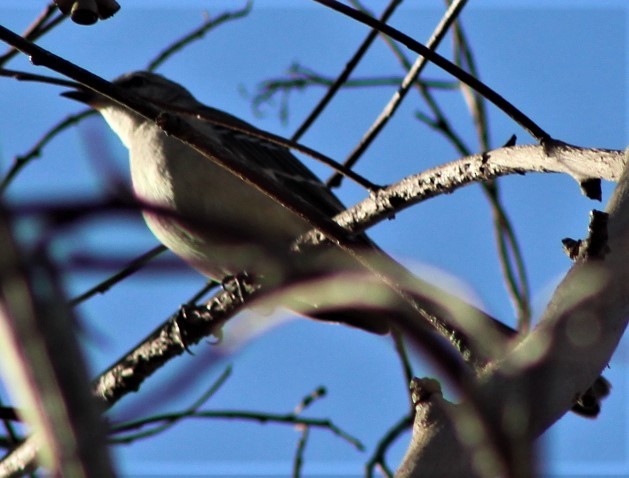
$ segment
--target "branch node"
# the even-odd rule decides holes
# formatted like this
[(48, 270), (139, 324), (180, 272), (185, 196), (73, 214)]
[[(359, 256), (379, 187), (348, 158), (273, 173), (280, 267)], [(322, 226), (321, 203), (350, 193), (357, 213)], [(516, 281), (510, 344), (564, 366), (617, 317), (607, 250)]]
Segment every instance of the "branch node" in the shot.
[(588, 238), (585, 240), (576, 240), (569, 238), (564, 238), (562, 242), (564, 250), (571, 260), (578, 262), (583, 262), (588, 259), (603, 259), (610, 250), (608, 244), (608, 234), (607, 230), (608, 214), (604, 212), (593, 209), (590, 213), (590, 222), (588, 226)]
[(409, 384), (413, 405), (416, 407), (429, 401), (434, 394), (442, 395), (442, 392), (440, 384), (437, 380), (429, 377), (421, 378), (414, 377)]

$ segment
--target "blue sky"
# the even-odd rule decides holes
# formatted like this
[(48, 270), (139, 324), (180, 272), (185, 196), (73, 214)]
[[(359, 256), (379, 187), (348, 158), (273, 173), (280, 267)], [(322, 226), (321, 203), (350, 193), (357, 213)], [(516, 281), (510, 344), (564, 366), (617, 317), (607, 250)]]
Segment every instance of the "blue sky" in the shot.
[[(290, 412), (312, 389), (325, 384), (329, 394), (306, 411), (307, 416), (330, 418), (367, 444), (367, 453), (359, 453), (326, 431), (313, 430), (305, 457), (307, 474), (357, 476), (377, 441), (406, 411), (405, 384), (390, 341), (352, 330), (294, 319), (247, 344), (238, 353), (218, 359), (214, 347), (204, 344), (159, 372), (137, 396), (127, 397), (112, 410), (112, 418), (127, 417), (135, 412), (172, 411), (185, 407), (231, 363), (232, 376), (206, 408)], [(463, 21), (483, 79), (558, 139), (583, 146), (622, 148), (626, 147), (627, 9), (622, 1), (533, 2), (476, 1), (463, 13)], [(367, 29), (308, 1), (258, 0), (248, 18), (222, 26), (163, 65), (159, 72), (185, 85), (203, 102), (228, 111), (264, 129), (289, 137), (324, 91), (316, 88), (291, 95), (289, 123), (278, 120), (277, 105), (263, 105), (261, 116), (252, 110), (250, 96), (261, 80), (282, 75), (294, 61), (328, 75), (337, 75)], [(439, 272), (458, 279), (490, 313), (512, 324), (514, 313), (503, 287), (491, 226), (491, 213), (478, 187), (473, 186), (412, 208), (369, 232), (382, 247), (417, 272), (431, 279)], [(129, 475), (213, 473), (217, 475), (288, 475), (298, 433), (286, 425), (190, 420), (153, 439), (115, 449), (120, 469)], [(245, 2), (221, 1), (122, 2), (123, 10), (112, 19), (87, 29), (67, 22), (38, 43), (107, 79), (128, 71), (141, 69), (166, 45), (202, 22), (204, 10), (214, 15)], [(602, 207), (584, 198), (573, 180), (558, 176), (529, 175), (501, 180), (503, 200), (515, 225), (527, 264), (535, 311), (541, 312), (554, 287), (571, 264), (561, 251), (560, 239), (585, 235), (589, 209)], [(86, 345), (95, 374), (141, 339), (201, 286), (204, 278), (184, 268), (172, 273), (143, 272), (78, 308), (87, 331)], [(42, 157), (25, 168), (8, 191), (13, 203), (38, 200), (81, 200), (102, 195), (112, 177), (127, 177), (126, 151), (100, 118), (92, 118), (50, 143)], [(560, 476), (625, 475), (629, 472), (626, 401), (627, 347), (623, 342), (606, 373), (615, 386), (599, 420), (591, 421), (567, 415), (540, 441), (546, 469)], [(371, 147), (356, 169), (373, 181), (389, 182), (458, 157), (452, 146), (414, 119), (414, 111), (427, 109), (412, 93), (382, 136)], [(5, 171), (51, 124), (81, 107), (57, 95), (59, 87), (0, 80), (0, 171)], [(394, 92), (389, 88), (345, 91), (301, 141), (340, 161), (348, 154)], [(99, 251), (133, 256), (157, 244), (140, 219), (96, 219), (58, 239), (55, 251), (61, 263), (73, 251)], [(394, 17), (391, 24), (424, 42), (441, 15), (442, 1), (420, 8), (408, 0)], [(0, 11), (3, 26), (22, 32), (42, 6), (41, 1), (3, 2)], [(399, 75), (401, 70), (387, 48), (379, 42), (355, 75)], [(502, 113), (490, 107), (492, 146), (499, 146), (515, 133), (522, 144), (533, 141)], [(439, 94), (456, 127), (476, 150), (472, 128), (459, 94)], [(105, 278), (104, 271), (68, 274), (66, 282), (70, 297)], [(354, 204), (366, 193), (348, 184), (338, 193), (345, 203)], [(414, 359), (418, 377), (433, 373), (421, 355)], [(407, 436), (393, 450), (388, 460), (394, 467), (405, 448)], [(47, 73), (21, 58), (7, 66)], [(425, 71), (426, 78), (447, 78), (433, 66)], [(90, 158), (95, 140), (105, 152)], [(307, 162), (320, 175), (328, 176), (323, 166)], [(378, 11), (386, 2), (365, 2)], [(604, 203), (614, 186), (605, 185)], [(447, 40), (439, 52), (450, 53)]]

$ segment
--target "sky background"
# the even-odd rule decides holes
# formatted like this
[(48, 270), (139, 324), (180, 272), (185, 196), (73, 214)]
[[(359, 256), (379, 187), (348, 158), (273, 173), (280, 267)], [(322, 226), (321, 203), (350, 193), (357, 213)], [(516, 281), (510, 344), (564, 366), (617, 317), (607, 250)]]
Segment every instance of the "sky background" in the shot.
[[(324, 384), (329, 395), (306, 410), (305, 416), (328, 418), (366, 444), (367, 451), (361, 454), (326, 430), (312, 429), (303, 471), (309, 476), (358, 476), (381, 436), (407, 412), (406, 386), (390, 339), (303, 319), (285, 320), (250, 315), (236, 319), (222, 347), (201, 344), (193, 353), (173, 361), (145, 384), (141, 393), (126, 397), (110, 412), (111, 421), (185, 408), (231, 364), (231, 378), (205, 407), (211, 410), (252, 410), (287, 414), (313, 389)], [(465, 9), (462, 18), (482, 79), (560, 140), (582, 146), (623, 149), (627, 142), (627, 6), (623, 1), (555, 1), (551, 7), (543, 0), (502, 2), (478, 0)], [(280, 122), (277, 102), (252, 109), (251, 97), (262, 80), (282, 76), (294, 61), (329, 76), (337, 75), (368, 29), (307, 0), (258, 0), (248, 17), (223, 25), (166, 62), (158, 71), (185, 86), (205, 103), (225, 110), (274, 133), (289, 137), (325, 91), (317, 87), (290, 95), (288, 122)], [(415, 206), (369, 232), (384, 249), (424, 277), (457, 287), (495, 316), (513, 325), (514, 312), (503, 286), (491, 225), (491, 212), (477, 185)], [(290, 426), (214, 420), (188, 420), (153, 438), (114, 449), (119, 469), (124, 476), (217, 475), (289, 475), (299, 433)], [(244, 1), (165, 1), (125, 1), (116, 17), (88, 28), (66, 22), (37, 43), (108, 80), (126, 72), (141, 69), (166, 46), (203, 22), (204, 11), (212, 15), (242, 6)], [(585, 235), (589, 210), (602, 206), (583, 197), (572, 179), (555, 175), (529, 175), (501, 179), (502, 198), (516, 229), (528, 268), (535, 313), (539, 314), (570, 263), (561, 250), (561, 238)], [(204, 278), (183, 267), (166, 273), (155, 268), (142, 272), (78, 308), (91, 368), (96, 375), (155, 328), (203, 285)], [(103, 196), (115, 179), (127, 178), (127, 152), (99, 117), (93, 117), (54, 140), (37, 160), (28, 165), (9, 188), (8, 198), (14, 205), (35, 201), (82, 201)], [(539, 441), (545, 471), (554, 476), (627, 476), (629, 469), (627, 409), (627, 341), (622, 343), (605, 373), (614, 387), (599, 419), (591, 421), (568, 414)], [(458, 157), (451, 145), (415, 119), (415, 112), (427, 109), (413, 92), (355, 169), (377, 183), (389, 183)], [(24, 153), (54, 123), (82, 107), (58, 95), (61, 88), (1, 78), (0, 83), (0, 172), (5, 173), (16, 156)], [(391, 88), (345, 90), (301, 141), (340, 161), (349, 153), (394, 92)], [(59, 235), (53, 252), (62, 266), (76, 252), (134, 257), (157, 244), (138, 217), (96, 219)], [(395, 14), (390, 24), (424, 43), (443, 13), (442, 2), (408, 1)], [(21, 33), (45, 4), (35, 0), (4, 0), (0, 6), (1, 25)], [(378, 41), (354, 75), (401, 75), (401, 68), (383, 43)], [(479, 149), (460, 94), (451, 92), (438, 95), (453, 124), (475, 151)], [(503, 113), (489, 107), (492, 147), (499, 147), (514, 133), (521, 144), (533, 141)], [(64, 279), (71, 298), (107, 277), (108, 271), (69, 271)], [(231, 348), (247, 320), (280, 325), (236, 349)], [(361, 200), (366, 192), (347, 183), (338, 194), (348, 206)], [(406, 448), (407, 434), (392, 448), (387, 461), (395, 468)], [(6, 67), (47, 74), (20, 56)], [(415, 376), (434, 374), (424, 357), (414, 356)], [(424, 78), (447, 79), (437, 68), (427, 67)], [(387, 2), (374, 0), (365, 3), (379, 13)], [(329, 176), (324, 167), (305, 160), (320, 176)], [(438, 52), (448, 56), (451, 42), (445, 40)], [(604, 184), (603, 205), (614, 187)]]

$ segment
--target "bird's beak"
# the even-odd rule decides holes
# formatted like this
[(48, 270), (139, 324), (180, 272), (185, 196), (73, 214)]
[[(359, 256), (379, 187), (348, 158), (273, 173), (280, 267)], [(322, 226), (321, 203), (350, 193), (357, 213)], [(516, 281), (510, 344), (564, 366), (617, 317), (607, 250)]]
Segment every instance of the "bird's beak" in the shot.
[(60, 94), (61, 96), (72, 99), (79, 102), (95, 107), (103, 103), (103, 98), (98, 94), (88, 90), (77, 90), (79, 89), (63, 92)]

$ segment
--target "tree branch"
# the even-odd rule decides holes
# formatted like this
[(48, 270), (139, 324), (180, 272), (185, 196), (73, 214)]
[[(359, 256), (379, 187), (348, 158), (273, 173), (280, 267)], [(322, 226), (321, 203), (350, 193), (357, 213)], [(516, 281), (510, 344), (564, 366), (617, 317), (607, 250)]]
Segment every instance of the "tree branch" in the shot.
[[(580, 182), (586, 178), (598, 178), (617, 182), (625, 165), (624, 151), (586, 148), (555, 142), (555, 147), (550, 148), (538, 145), (530, 145), (507, 147), (465, 157), (405, 178), (396, 183), (378, 190), (375, 194), (336, 216), (334, 220), (343, 227), (354, 232), (363, 231), (409, 207), (436, 196), (451, 193), (461, 187), (507, 175), (522, 175), (528, 172), (557, 173), (567, 174)], [(324, 240), (323, 234), (312, 231), (300, 238), (300, 242), (316, 244)]]
[[(587, 389), (608, 363), (620, 340), (629, 320), (629, 221), (629, 168), (626, 168), (608, 205), (608, 251), (602, 258), (600, 253), (575, 264), (558, 287), (538, 326), (503, 358), (491, 365), (481, 379), (480, 390), (484, 421), (503, 430), (508, 455), (512, 466), (530, 461), (530, 452), (521, 444), (532, 442), (568, 410), (578, 395)], [(464, 423), (450, 421), (454, 412), (446, 405), (440, 406), (450, 417), (439, 416), (431, 435), (427, 435), (419, 413), (415, 423), (415, 434), (423, 439), (414, 438), (397, 476), (401, 478), (424, 476), (427, 467), (437, 466), (442, 477), (470, 476), (469, 463), (475, 463), (475, 450), (473, 445), (461, 456), (453, 452), (451, 440), (463, 433)], [(476, 469), (476, 477), (482, 472)]]

